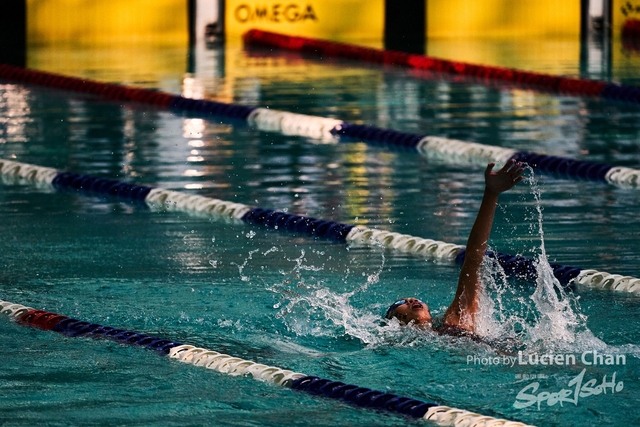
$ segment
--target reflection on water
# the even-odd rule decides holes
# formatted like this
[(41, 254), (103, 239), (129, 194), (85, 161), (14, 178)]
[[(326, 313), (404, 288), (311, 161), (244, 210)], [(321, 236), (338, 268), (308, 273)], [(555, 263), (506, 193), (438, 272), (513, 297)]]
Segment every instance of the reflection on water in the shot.
[[(497, 336), (523, 338), (528, 350), (600, 348), (625, 352), (631, 362), (620, 374), (629, 379), (629, 396), (592, 398), (593, 406), (581, 406), (558, 412), (516, 412), (511, 399), (524, 385), (508, 367), (475, 366), (464, 362), (469, 355), (496, 355), (492, 348), (381, 322), (383, 311), (394, 298), (413, 294), (428, 301), (435, 315), (443, 313), (453, 296), (458, 267), (437, 264), (376, 248), (355, 248), (240, 224), (221, 224), (175, 212), (158, 212), (100, 197), (80, 197), (73, 193), (46, 193), (10, 182), (0, 188), (0, 245), (3, 252), (2, 291), (8, 298), (81, 318), (166, 336), (266, 363), (475, 410), (485, 409), (544, 425), (552, 414), (565, 425), (594, 423), (620, 425), (638, 387), (631, 379), (637, 377), (638, 305), (636, 296), (590, 291), (563, 294), (548, 274), (548, 266), (541, 260), (541, 281), (536, 284), (517, 283), (492, 269), (485, 327)], [(328, 144), (254, 129), (244, 123), (168, 112), (143, 105), (121, 105), (78, 94), (4, 83), (0, 87), (0, 157), (182, 191), (225, 200), (464, 244), (483, 191), (482, 168), (434, 163), (413, 153), (356, 141)], [(93, 65), (117, 56), (136, 55), (135, 49), (95, 52), (81, 61), (86, 49), (35, 52), (30, 60), (33, 67), (107, 81), (116, 81), (192, 96), (335, 118), (405, 131), (636, 167), (640, 127), (635, 106), (493, 86), (404, 70), (265, 51), (246, 51), (234, 45), (202, 52), (189, 64), (184, 49), (150, 49), (138, 52), (141, 61), (114, 60), (103, 66)], [(556, 263), (640, 276), (638, 191), (538, 175), (539, 199), (525, 184), (502, 196), (490, 245), (500, 252), (546, 257)], [(16, 349), (24, 348), (23, 332), (15, 325), (0, 323), (9, 343), (4, 361), (14, 372), (28, 369), (30, 388), (41, 386), (44, 366), (69, 352), (97, 351), (102, 362), (127, 367), (106, 369), (129, 378), (150, 377), (173, 391), (157, 405), (166, 408), (179, 400), (196, 424), (210, 422), (211, 407), (192, 403), (183, 390), (204, 390), (200, 402), (212, 402), (211, 396), (233, 395), (242, 379), (213, 377), (169, 364), (155, 373), (129, 364), (133, 356), (121, 348), (34, 332), (33, 342), (51, 346), (40, 350), (45, 363), (26, 367)], [(281, 410), (298, 406), (300, 397), (281, 394), (282, 409), (268, 397), (277, 391), (249, 387), (219, 413), (232, 418), (244, 395), (253, 394), (252, 406)], [(540, 71), (577, 73), (578, 66), (561, 59), (557, 64), (533, 51), (525, 62)], [(314, 403), (320, 413), (337, 412), (366, 425), (395, 425), (397, 421)], [(120, 381), (105, 379), (95, 386), (101, 399), (112, 397)], [(560, 367), (548, 373), (547, 389), (574, 372)], [(56, 420), (67, 419), (53, 410), (23, 403), (36, 414), (34, 407)], [(76, 418), (84, 421), (101, 405), (92, 401)], [(142, 421), (152, 425), (156, 412), (140, 409)], [(265, 425), (282, 425), (281, 412)], [(509, 57), (498, 65), (518, 64), (519, 57)], [(82, 368), (91, 375), (98, 375), (93, 367)]]

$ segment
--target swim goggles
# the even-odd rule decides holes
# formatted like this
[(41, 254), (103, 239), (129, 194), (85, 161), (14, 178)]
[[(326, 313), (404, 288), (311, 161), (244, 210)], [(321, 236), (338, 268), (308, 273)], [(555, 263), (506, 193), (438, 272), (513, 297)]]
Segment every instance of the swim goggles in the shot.
[[(386, 312), (384, 317), (387, 319), (391, 319), (393, 316), (394, 311), (399, 307), (409, 302), (407, 298), (403, 298), (403, 299), (398, 300), (391, 305)], [(417, 300), (421, 305), (426, 306), (426, 305), (423, 301), (419, 300)]]
[(407, 301), (406, 299), (400, 299), (402, 300), (398, 300), (391, 305), (386, 312), (384, 317), (387, 319), (391, 319), (393, 316), (394, 311), (400, 306), (408, 302)]

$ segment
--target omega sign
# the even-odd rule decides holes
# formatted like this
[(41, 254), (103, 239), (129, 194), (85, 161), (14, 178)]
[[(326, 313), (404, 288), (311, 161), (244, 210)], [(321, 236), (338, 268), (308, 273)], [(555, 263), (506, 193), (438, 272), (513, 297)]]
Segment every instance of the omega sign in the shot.
[(235, 19), (240, 23), (266, 22), (277, 23), (295, 23), (310, 20), (317, 21), (317, 17), (313, 7), (309, 4), (303, 6), (293, 3), (285, 4), (276, 3), (269, 5), (255, 5), (241, 4), (235, 9), (234, 14)]

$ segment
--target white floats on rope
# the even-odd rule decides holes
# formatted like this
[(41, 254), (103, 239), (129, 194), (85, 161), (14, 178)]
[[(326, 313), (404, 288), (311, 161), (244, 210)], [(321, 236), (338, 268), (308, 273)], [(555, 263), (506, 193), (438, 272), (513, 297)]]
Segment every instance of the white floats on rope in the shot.
[(224, 219), (233, 222), (240, 223), (243, 215), (253, 207), (238, 203), (223, 201), (218, 199), (157, 188), (153, 188), (144, 201), (151, 209), (158, 210), (177, 211)]
[(626, 292), (640, 294), (640, 279), (629, 276), (625, 276), (592, 270), (581, 270), (580, 274), (574, 279), (575, 283), (591, 288), (606, 290), (611, 290), (619, 292)]
[[(345, 240), (348, 244), (383, 247), (393, 250), (440, 262), (453, 262), (464, 246), (450, 243), (381, 230), (357, 226), (351, 229)], [(178, 211), (197, 216), (205, 216), (218, 220), (234, 223), (242, 223), (241, 219), (252, 207), (242, 204), (153, 187), (145, 199), (150, 208), (156, 210)], [(53, 188), (52, 183), (59, 171), (51, 168), (37, 166), (0, 158), (0, 169), (3, 179), (8, 179), (13, 182), (23, 182), (42, 187)], [(582, 270), (573, 282), (587, 287), (640, 294), (640, 279), (629, 276), (625, 276), (592, 270)]]
[(261, 108), (257, 108), (247, 116), (248, 123), (260, 130), (279, 132), (285, 135), (300, 136), (319, 140), (325, 142), (337, 142), (338, 138), (331, 133), (334, 128), (344, 122), (341, 120), (301, 114), (297, 114), (284, 111)]
[(607, 172), (605, 179), (610, 183), (616, 185), (620, 187), (629, 188), (635, 188), (640, 187), (640, 170), (632, 169), (631, 168), (615, 166)]
[(471, 165), (484, 167), (491, 162), (496, 162), (500, 167), (519, 151), (516, 150), (500, 147), (468, 142), (440, 137), (431, 136), (427, 136), (419, 141), (416, 148), (420, 154), (431, 160), (435, 160), (444, 163), (450, 164)]
[(43, 186), (51, 186), (52, 181), (59, 172), (52, 168), (37, 166), (4, 159), (0, 159), (0, 171), (3, 177), (12, 179), (17, 181), (21, 180), (28, 183), (42, 187)]
[[(185, 363), (213, 370), (220, 373), (232, 376), (244, 376), (268, 383), (289, 388), (296, 379), (307, 377), (307, 375), (276, 367), (266, 365), (243, 359), (215, 351), (184, 344), (169, 348), (169, 357)], [(495, 418), (447, 406), (433, 406), (424, 414), (423, 419), (434, 421), (440, 426), (463, 427), (534, 427), (522, 423)], [(0, 300), (0, 313), (4, 314), (17, 321), (21, 319), (27, 312), (35, 310), (33, 308), (11, 302)]]
[(214, 351), (187, 345), (170, 348), (169, 356), (182, 362), (200, 366), (233, 376), (250, 376), (258, 380), (281, 386), (289, 387), (294, 380), (308, 375), (257, 363)]
[[(469, 165), (485, 167), (488, 162), (494, 162), (500, 166), (519, 152), (518, 150), (434, 136), (424, 136), (415, 147), (419, 154), (430, 160), (445, 164), (456, 165)], [(249, 114), (247, 119), (249, 124), (263, 131), (277, 132), (287, 135), (299, 136), (317, 140), (326, 143), (338, 143), (339, 139), (332, 131), (338, 130), (345, 123), (341, 120), (301, 114), (297, 114), (285, 111), (262, 108), (257, 108)], [(605, 180), (610, 184), (625, 188), (640, 188), (640, 170), (623, 167), (614, 167), (605, 175)]]
[(346, 237), (346, 241), (356, 246), (360, 245), (384, 247), (406, 253), (410, 253), (431, 260), (449, 262), (454, 262), (457, 256), (465, 246), (416, 237), (409, 235), (358, 226), (352, 229)]
[[(308, 375), (257, 363), (214, 351), (187, 345), (182, 345), (170, 349), (169, 356), (182, 362), (211, 369), (221, 373), (236, 376), (248, 376), (260, 381), (290, 388), (292, 382)], [(472, 427), (534, 427), (523, 423), (500, 419), (446, 406), (434, 406), (428, 410), (423, 419), (437, 422), (439, 425), (459, 427), (465, 426)]]
[(33, 308), (5, 301), (0, 300), (0, 313), (16, 319), (20, 318), (21, 316), (29, 311), (33, 310)]
[(453, 426), (458, 427), (533, 427), (520, 422), (511, 421), (503, 419), (498, 419), (459, 409), (445, 406), (437, 406), (429, 409), (423, 418), (427, 420), (434, 421), (439, 425)]

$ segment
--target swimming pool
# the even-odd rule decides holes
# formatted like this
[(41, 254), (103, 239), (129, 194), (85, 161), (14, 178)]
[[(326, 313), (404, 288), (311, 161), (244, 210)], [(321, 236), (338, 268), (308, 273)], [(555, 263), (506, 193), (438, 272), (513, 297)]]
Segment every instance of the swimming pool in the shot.
[[(581, 398), (577, 405), (513, 408), (517, 393), (532, 382), (540, 381), (540, 391), (558, 392), (581, 372), (582, 365), (512, 366), (483, 364), (497, 353), (483, 346), (380, 325), (380, 316), (396, 297), (420, 295), (440, 314), (451, 299), (458, 268), (375, 248), (360, 248), (244, 225), (222, 223), (174, 212), (159, 212), (115, 200), (40, 189), (5, 181), (1, 188), (3, 272), (1, 298), (82, 319), (176, 339), (263, 363), (538, 425), (624, 425), (640, 419), (633, 395), (639, 390), (637, 295), (581, 290), (571, 312), (584, 315), (577, 333), (551, 335), (540, 343), (528, 343), (532, 354), (625, 354), (625, 365), (586, 366), (585, 379), (624, 381), (623, 391)], [(482, 192), (482, 169), (432, 163), (417, 155), (356, 142), (332, 145), (256, 130), (240, 123), (177, 114), (142, 105), (121, 105), (89, 96), (3, 82), (0, 157), (39, 165), (176, 190), (327, 219), (464, 244)], [(638, 168), (638, 106), (416, 77), (407, 71), (337, 60), (321, 61), (292, 54), (241, 49), (235, 45), (199, 53), (192, 65), (181, 50), (158, 49), (143, 52), (154, 68), (100, 60), (77, 69), (47, 51), (34, 58), (35, 67), (184, 94), (365, 123), (383, 127)], [(150, 352), (105, 341), (73, 339), (3, 321), (2, 419), (9, 425), (48, 424), (241, 425), (396, 425), (405, 419), (166, 361)], [(640, 277), (638, 190), (538, 176), (545, 250), (551, 261)], [(541, 248), (536, 197), (530, 185), (505, 193), (490, 245), (503, 252), (535, 256)], [(516, 282), (503, 291), (504, 314), (532, 318), (536, 309), (529, 297), (534, 289)], [(559, 64), (563, 73), (579, 74), (575, 63)], [(638, 83), (630, 70), (621, 69), (627, 83)], [(558, 71), (534, 60), (540, 71)], [(83, 52), (69, 49), (65, 59)], [(102, 58), (118, 57), (107, 49)]]

